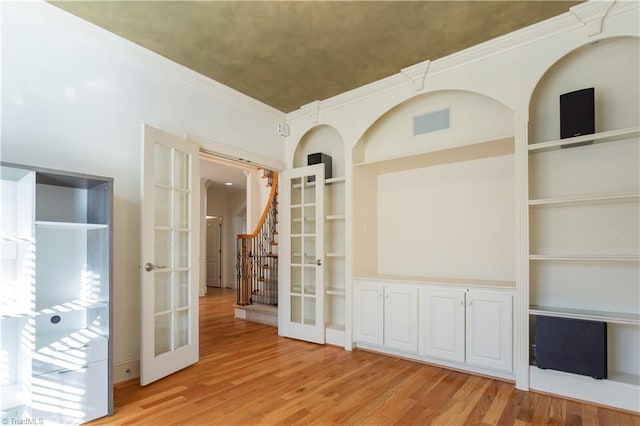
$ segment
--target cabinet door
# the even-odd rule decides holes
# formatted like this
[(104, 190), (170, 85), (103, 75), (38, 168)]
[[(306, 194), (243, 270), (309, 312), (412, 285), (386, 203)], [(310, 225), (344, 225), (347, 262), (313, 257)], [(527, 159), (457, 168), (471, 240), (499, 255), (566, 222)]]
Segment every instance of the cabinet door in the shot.
[(378, 283), (356, 282), (354, 288), (354, 337), (357, 342), (367, 343), (379, 345), (383, 345), (383, 294), (382, 285)]
[(44, 418), (48, 422), (66, 424), (78, 424), (107, 415), (109, 411), (108, 404), (108, 373), (107, 360), (95, 362), (81, 368), (58, 371), (33, 377), (32, 384), (32, 391), (34, 402), (32, 414), (34, 418)]
[(512, 295), (469, 290), (466, 296), (467, 303), (466, 310), (466, 360), (468, 364), (508, 371), (512, 371)]
[(420, 288), (419, 320), (419, 353), (423, 355), (461, 362), (465, 361), (465, 291), (460, 289)]
[(415, 287), (393, 286), (385, 286), (384, 329), (384, 346), (409, 352), (417, 353), (418, 347), (418, 319), (417, 315), (418, 299), (418, 289)]

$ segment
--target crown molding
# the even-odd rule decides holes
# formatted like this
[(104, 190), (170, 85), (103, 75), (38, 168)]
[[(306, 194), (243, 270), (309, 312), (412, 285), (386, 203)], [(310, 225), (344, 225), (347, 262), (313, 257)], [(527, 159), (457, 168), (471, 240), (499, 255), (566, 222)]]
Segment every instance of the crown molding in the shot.
[[(582, 28), (585, 24), (576, 16), (589, 16), (593, 13), (597, 14), (606, 9), (603, 17), (617, 15), (638, 7), (638, 1), (592, 0), (576, 6), (570, 11), (505, 35), (501, 36), (433, 61), (427, 60), (418, 64), (402, 69), (399, 73), (354, 89), (324, 100), (320, 101), (320, 111), (324, 112), (338, 108), (395, 90), (404, 89), (407, 84), (412, 84), (415, 89), (412, 93), (423, 90), (426, 76), (435, 76), (485, 60), (489, 58)], [(305, 115), (300, 113), (300, 109), (287, 114), (287, 121), (296, 120)], [(419, 75), (424, 70), (424, 76)]]
[(232, 104), (245, 109), (257, 109), (269, 114), (274, 115), (280, 120), (284, 120), (285, 113), (199, 73), (170, 60), (160, 55), (52, 5), (42, 0), (24, 1), (0, 1), (2, 8), (7, 8), (18, 13), (37, 19), (46, 24), (102, 47), (122, 56), (142, 64), (154, 70), (162, 73)]
[(412, 82), (416, 89), (416, 91), (420, 91), (424, 89), (424, 84), (427, 72), (431, 61), (427, 60), (422, 62), (402, 69), (401, 72), (404, 75)]
[(615, 2), (615, 0), (603, 0), (601, 1), (584, 3), (571, 7), (570, 11), (584, 26), (587, 32), (590, 37), (600, 34), (602, 31), (602, 25), (605, 17)]

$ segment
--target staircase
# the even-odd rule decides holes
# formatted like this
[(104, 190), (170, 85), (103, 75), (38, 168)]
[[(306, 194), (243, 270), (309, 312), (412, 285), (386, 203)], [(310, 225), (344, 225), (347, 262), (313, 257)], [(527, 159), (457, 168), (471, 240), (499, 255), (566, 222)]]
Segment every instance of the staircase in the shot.
[(277, 325), (278, 284), (277, 223), (277, 206), (278, 176), (276, 172), (264, 169), (262, 178), (267, 180), (266, 186), (271, 188), (269, 199), (254, 232), (250, 234), (237, 234), (237, 288), (236, 317), (271, 325)]

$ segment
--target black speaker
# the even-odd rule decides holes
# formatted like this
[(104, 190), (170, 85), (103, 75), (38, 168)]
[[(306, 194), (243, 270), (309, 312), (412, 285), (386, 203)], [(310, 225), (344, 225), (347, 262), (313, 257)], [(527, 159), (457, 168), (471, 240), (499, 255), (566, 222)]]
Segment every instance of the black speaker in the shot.
[[(560, 131), (561, 139), (590, 134), (595, 133), (595, 104), (594, 99), (595, 91), (593, 87), (571, 92), (560, 95)], [(571, 146), (577, 146), (572, 143)]]
[(607, 322), (540, 316), (535, 317), (535, 361), (537, 366), (542, 369), (550, 369), (588, 376), (598, 379), (607, 378)]
[[(313, 165), (323, 163), (325, 166), (325, 179), (328, 179), (332, 177), (332, 157), (323, 153), (311, 153), (313, 154), (308, 154), (307, 159), (307, 165)], [(313, 182), (316, 178), (313, 176), (308, 176), (308, 182)]]

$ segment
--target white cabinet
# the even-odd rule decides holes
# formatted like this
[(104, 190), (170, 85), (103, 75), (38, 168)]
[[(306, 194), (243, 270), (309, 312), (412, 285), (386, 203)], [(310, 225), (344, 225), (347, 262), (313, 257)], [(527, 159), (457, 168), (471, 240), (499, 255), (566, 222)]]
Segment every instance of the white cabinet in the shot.
[(498, 293), (473, 290), (469, 290), (466, 295), (466, 362), (471, 365), (486, 367), (494, 369), (512, 371), (512, 325), (513, 321), (512, 312), (512, 296)]
[(418, 349), (418, 291), (417, 287), (402, 286), (385, 286), (384, 291), (385, 298), (384, 307), (384, 344), (386, 347), (412, 353), (417, 353)]
[(417, 309), (418, 305), (417, 288), (402, 286), (390, 286), (374, 281), (357, 281), (354, 286), (354, 321), (355, 341), (383, 346), (401, 351), (417, 353), (418, 345), (418, 332)]
[(420, 288), (420, 354), (431, 357), (461, 362), (465, 361), (465, 291), (461, 289), (429, 288)]
[(354, 283), (354, 337), (356, 341), (378, 345), (383, 345), (384, 319), (384, 310), (383, 295), (384, 289), (382, 283), (374, 282), (359, 281)]
[(3, 373), (0, 378), (0, 406), (3, 422), (10, 423), (25, 417), (41, 418), (46, 422), (81, 423), (112, 413), (111, 358), (111, 251), (112, 191), (113, 183), (111, 179), (29, 168), (24, 166), (2, 164), (0, 168), (2, 204), (0, 218), (1, 258), (0, 327), (0, 351), (3, 355)]
[(405, 284), (398, 282), (379, 280), (354, 280), (354, 339), (359, 346), (430, 362), (441, 362), (446, 365), (508, 378), (512, 371), (512, 347), (513, 295), (511, 290), (466, 288), (461, 286), (444, 286), (425, 283)]

